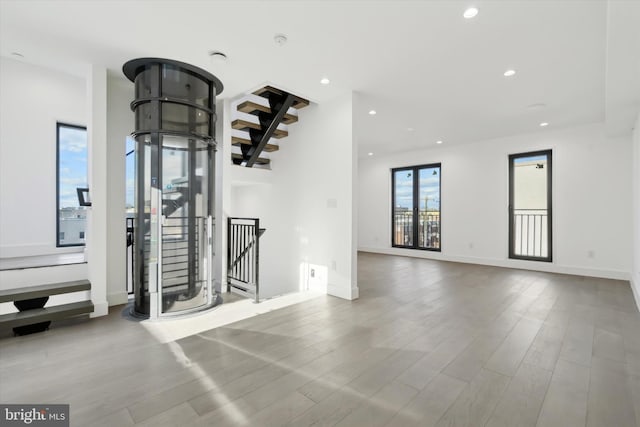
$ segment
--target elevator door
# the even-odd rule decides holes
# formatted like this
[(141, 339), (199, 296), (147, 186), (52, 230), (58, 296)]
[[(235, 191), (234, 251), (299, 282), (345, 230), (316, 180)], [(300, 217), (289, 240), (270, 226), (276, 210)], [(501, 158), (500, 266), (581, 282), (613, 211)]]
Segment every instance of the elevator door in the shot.
[(208, 211), (207, 190), (208, 180), (207, 174), (208, 145), (203, 141), (179, 137), (163, 136), (161, 166), (162, 174), (162, 186), (161, 255), (160, 282), (161, 314), (168, 314), (193, 310), (211, 303), (211, 247), (210, 243), (211, 219)]

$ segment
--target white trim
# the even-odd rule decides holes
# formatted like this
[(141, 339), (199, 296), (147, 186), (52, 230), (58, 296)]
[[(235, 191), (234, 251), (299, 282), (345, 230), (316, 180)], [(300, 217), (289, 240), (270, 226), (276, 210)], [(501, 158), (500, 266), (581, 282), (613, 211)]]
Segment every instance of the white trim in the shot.
[(109, 305), (107, 301), (92, 301), (94, 305), (94, 310), (90, 315), (91, 318), (103, 316), (107, 315), (109, 311), (108, 309)]
[(327, 285), (327, 294), (333, 296), (348, 300), (354, 300), (359, 298), (359, 289), (357, 286), (353, 286), (347, 290), (342, 286), (338, 286), (330, 284)]
[(396, 248), (380, 248), (360, 247), (358, 250), (362, 252), (367, 252), (437, 260), (463, 263), (485, 265), (508, 268), (547, 272), (582, 276), (621, 280), (630, 280), (630, 273), (625, 271), (594, 269), (572, 266), (564, 266), (551, 263), (541, 262), (506, 259), (495, 259), (475, 257), (455, 256), (450, 256), (437, 252), (424, 251)]
[(56, 247), (54, 243), (35, 243), (33, 244), (27, 244), (5, 245), (0, 246), (0, 258), (8, 258), (32, 256), (53, 255), (65, 253), (80, 253), (84, 251), (85, 246), (74, 246)]
[(107, 295), (107, 300), (109, 307), (117, 305), (127, 304), (129, 299), (128, 296), (127, 292), (123, 291), (124, 292), (120, 292), (112, 294)]

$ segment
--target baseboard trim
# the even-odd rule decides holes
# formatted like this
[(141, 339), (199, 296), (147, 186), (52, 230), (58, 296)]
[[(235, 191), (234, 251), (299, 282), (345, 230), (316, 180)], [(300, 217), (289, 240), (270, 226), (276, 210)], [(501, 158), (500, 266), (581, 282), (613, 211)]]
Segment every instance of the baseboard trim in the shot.
[(635, 299), (635, 301), (639, 311), (640, 311), (640, 280), (634, 280), (634, 278), (631, 278), (630, 283), (631, 289)]
[(362, 247), (357, 250), (363, 252), (375, 253), (445, 261), (472, 264), (484, 265), (507, 268), (554, 273), (610, 279), (631, 281), (630, 272), (612, 270), (592, 269), (582, 267), (568, 266), (533, 261), (529, 261), (505, 259), (496, 259), (473, 257), (442, 255), (442, 253), (394, 248), (380, 248)]
[(359, 298), (359, 289), (357, 286), (346, 289), (344, 287), (328, 284), (327, 289), (327, 294), (348, 300), (354, 300)]
[(108, 314), (108, 308), (109, 306), (107, 301), (92, 301), (94, 305), (94, 311), (90, 315), (91, 318), (104, 316)]

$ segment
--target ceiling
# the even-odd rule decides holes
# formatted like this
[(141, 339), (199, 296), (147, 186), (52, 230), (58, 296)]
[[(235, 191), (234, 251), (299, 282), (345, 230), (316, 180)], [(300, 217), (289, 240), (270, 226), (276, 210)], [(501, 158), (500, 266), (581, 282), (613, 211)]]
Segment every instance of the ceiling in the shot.
[[(356, 124), (361, 153), (382, 153), (434, 146), (437, 140), (445, 141), (442, 146), (607, 120), (610, 133), (628, 133), (640, 108), (640, 2), (635, 0), (475, 1), (368, 0), (210, 1), (200, 0), (128, 1), (0, 0), (0, 55), (85, 76), (88, 62), (105, 65), (113, 75), (121, 75), (122, 63), (137, 57), (166, 57), (203, 67), (224, 81), (225, 89), (221, 97), (233, 97), (268, 82), (320, 103), (354, 90), (360, 94)], [(227, 62), (213, 62), (207, 53), (213, 50), (223, 51), (228, 57)], [(472, 4), (480, 10), (474, 19), (465, 19), (462, 12)], [(274, 42), (274, 34), (285, 34), (289, 41), (281, 47)], [(502, 76), (506, 69), (517, 70), (513, 77)], [(331, 79), (330, 85), (320, 85), (322, 76)], [(374, 117), (368, 114), (370, 108), (378, 111)], [(539, 123), (548, 122), (549, 126), (541, 130)]]

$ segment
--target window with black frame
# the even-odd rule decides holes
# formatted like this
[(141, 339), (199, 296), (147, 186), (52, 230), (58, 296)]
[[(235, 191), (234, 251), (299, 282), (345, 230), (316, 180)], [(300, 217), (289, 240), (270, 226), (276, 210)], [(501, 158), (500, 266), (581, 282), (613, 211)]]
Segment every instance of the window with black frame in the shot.
[(531, 152), (509, 155), (509, 258), (526, 260), (552, 262), (552, 150)]
[(56, 224), (57, 228), (56, 243), (57, 247), (72, 246), (83, 246), (85, 242), (86, 220), (86, 206), (80, 206), (78, 195), (78, 188), (88, 188), (88, 180), (87, 163), (88, 159), (87, 142), (87, 132), (86, 127), (62, 123), (57, 123), (57, 145), (56, 214)]
[(423, 165), (392, 169), (392, 246), (397, 247), (441, 251), (441, 163)]

